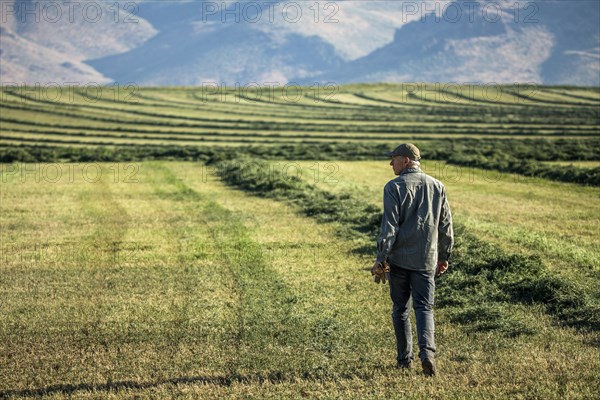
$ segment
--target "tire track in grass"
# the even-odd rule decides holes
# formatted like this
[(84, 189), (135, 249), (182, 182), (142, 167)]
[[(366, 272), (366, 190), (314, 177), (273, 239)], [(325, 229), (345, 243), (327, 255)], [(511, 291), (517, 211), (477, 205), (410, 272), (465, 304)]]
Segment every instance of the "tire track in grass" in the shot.
[[(113, 388), (151, 386), (158, 382), (186, 382), (191, 372), (197, 372), (193, 359), (186, 361), (186, 354), (193, 357), (195, 338), (201, 339), (207, 330), (203, 326), (190, 320), (190, 304), (173, 292), (173, 282), (186, 293), (193, 293), (195, 281), (186, 277), (193, 273), (193, 269), (172, 271), (196, 255), (188, 252), (176, 252), (174, 265), (162, 265), (159, 259), (125, 265), (115, 261), (126, 234), (134, 229), (132, 223), (137, 222), (118, 201), (123, 192), (116, 192), (106, 180), (75, 187), (74, 199), (81, 228), (72, 267), (61, 266), (61, 270), (49, 276), (51, 283), (63, 281), (62, 287), (73, 286), (78, 289), (51, 293), (46, 310), (55, 311), (39, 319), (49, 324), (28, 322), (27, 334), (22, 328), (10, 334), (23, 346), (32, 343), (31, 347), (21, 353), (22, 368), (32, 375), (28, 378), (17, 369), (12, 390), (0, 392), (0, 396), (40, 396), (57, 392), (67, 394), (78, 391), (109, 391)], [(177, 238), (188, 233), (186, 229), (176, 225), (179, 213), (168, 214)], [(202, 365), (221, 375), (206, 378), (208, 382), (217, 382), (224, 376), (217, 366), (208, 362)], [(113, 178), (112, 172), (103, 167), (103, 176)], [(218, 331), (218, 341), (227, 338)], [(145, 377), (146, 382), (137, 383), (138, 377)], [(23, 353), (31, 355), (31, 366), (27, 359)], [(181, 343), (189, 346), (181, 348)]]
[[(82, 366), (83, 373), (77, 374), (74, 380), (84, 386), (97, 382), (98, 377), (109, 382), (133, 376), (159, 376), (184, 363), (178, 353), (181, 342), (188, 339), (189, 303), (181, 305), (178, 298), (169, 297), (162, 299), (164, 292), (173, 293), (173, 285), (183, 285), (186, 292), (190, 292), (193, 280), (186, 281), (178, 276), (171, 275), (169, 269), (154, 265), (158, 260), (147, 262), (137, 262), (126, 257), (136, 250), (135, 244), (124, 240), (135, 221), (117, 198), (122, 194), (115, 191), (114, 186), (119, 182), (102, 179), (89, 190), (80, 195), (84, 217), (82, 223), (90, 223), (97, 228), (83, 240), (81, 247), (94, 249), (93, 259), (87, 258), (83, 267), (83, 306), (77, 306), (86, 316), (71, 325), (76, 341), (85, 345), (83, 349), (87, 359), (94, 362)], [(102, 165), (103, 177), (114, 178), (113, 172)], [(138, 296), (145, 296), (145, 301), (140, 301)]]
[[(81, 224), (89, 224), (94, 228), (89, 234), (81, 238), (79, 245), (80, 250), (76, 258), (79, 263), (78, 268), (82, 270), (82, 274), (94, 284), (92, 295), (102, 295), (106, 288), (105, 283), (106, 274), (117, 267), (119, 254), (123, 249), (125, 236), (129, 228), (130, 219), (125, 209), (116, 202), (107, 180), (113, 176), (113, 172), (99, 166), (99, 179), (88, 183), (88, 189), (79, 193), (78, 200), (82, 216)], [(101, 313), (93, 324), (101, 324)], [(103, 304), (98, 304), (100, 310)]]
[(364, 282), (363, 261), (351, 253), (352, 245), (336, 238), (331, 227), (317, 224), (312, 220), (297, 214), (294, 207), (267, 199), (244, 195), (227, 187), (211, 174), (209, 180), (201, 180), (186, 164), (176, 163), (174, 168), (194, 189), (209, 185), (208, 192), (214, 198), (224, 199), (219, 202), (240, 218), (249, 228), (253, 238), (261, 244), (267, 253), (269, 263), (276, 271), (294, 297), (289, 299), (295, 304), (292, 310), (304, 322), (297, 330), (299, 334), (305, 336), (304, 342), (309, 343), (304, 351), (300, 348), (296, 352), (306, 358), (296, 375), (304, 379), (315, 379), (347, 377), (371, 380), (373, 371), (389, 369), (387, 361), (393, 359), (391, 347), (382, 351), (370, 338), (383, 337), (390, 339), (387, 321), (387, 311), (380, 315), (377, 305), (370, 302), (372, 298), (371, 284), (363, 285), (358, 282)]
[[(108, 180), (113, 177), (112, 172), (101, 165), (95, 164), (100, 172), (99, 179), (88, 183), (88, 190), (81, 192), (78, 199), (83, 217), (81, 224), (89, 223), (94, 227), (92, 232), (81, 240), (81, 247), (85, 250), (81, 253), (80, 277), (82, 281), (82, 297), (87, 297), (85, 308), (74, 307), (74, 312), (81, 314), (74, 318), (68, 329), (76, 351), (80, 351), (83, 358), (91, 361), (87, 367), (91, 376), (100, 372), (106, 374), (111, 379), (115, 356), (111, 349), (126, 340), (128, 334), (127, 329), (117, 326), (112, 320), (113, 311), (110, 296), (114, 283), (119, 279), (123, 272), (119, 264), (119, 258), (126, 247), (125, 237), (130, 227), (130, 218), (126, 211), (115, 199)], [(65, 362), (64, 368), (69, 368), (69, 362)], [(92, 254), (87, 254), (90, 248)]]
[[(222, 354), (227, 350), (231, 341), (227, 329), (223, 329), (223, 321), (229, 318), (231, 298), (224, 293), (225, 289), (216, 285), (231, 286), (230, 280), (213, 278), (209, 272), (213, 265), (205, 256), (207, 250), (203, 245), (208, 235), (199, 227), (194, 218), (201, 206), (197, 201), (189, 202), (172, 182), (172, 175), (159, 163), (145, 163), (146, 174), (141, 177), (147, 185), (149, 193), (140, 195), (153, 211), (146, 216), (149, 229), (161, 232), (151, 232), (150, 237), (158, 242), (151, 244), (156, 247), (164, 264), (151, 271), (152, 275), (160, 277), (164, 287), (153, 295), (166, 309), (166, 316), (158, 315), (164, 328), (160, 333), (164, 335), (161, 349), (163, 354), (159, 362), (162, 376), (167, 380), (175, 376), (189, 376), (199, 372), (212, 371), (219, 373), (223, 372)], [(143, 238), (147, 238), (148, 234), (140, 230), (139, 234)]]
[(321, 350), (335, 345), (336, 337), (314, 334), (315, 326), (328, 325), (327, 316), (320, 316), (317, 311), (313, 320), (304, 319), (295, 309), (296, 297), (273, 268), (266, 256), (269, 251), (252, 239), (252, 232), (244, 226), (237, 215), (201, 193), (190, 188), (165, 165), (162, 169), (168, 183), (177, 187), (177, 196), (189, 202), (202, 204), (196, 211), (200, 222), (204, 224), (212, 239), (209, 245), (214, 261), (225, 267), (235, 285), (232, 289), (237, 293), (238, 303), (234, 313), (236, 317), (233, 339), (233, 347), (227, 355), (227, 375), (233, 380), (239, 380), (246, 376), (273, 381), (329, 375), (333, 371), (322, 370), (322, 365), (315, 361), (322, 358)]
[[(13, 181), (14, 185), (2, 188), (7, 196), (9, 210), (24, 210), (16, 216), (13, 211), (3, 216), (8, 221), (20, 221), (18, 226), (7, 226), (2, 236), (18, 235), (19, 239), (9, 239), (18, 249), (22, 246), (32, 246), (38, 250), (32, 252), (25, 247), (22, 251), (35, 257), (5, 255), (8, 257), (0, 284), (2, 295), (2, 312), (0, 358), (0, 383), (43, 382), (49, 375), (61, 379), (66, 364), (73, 361), (73, 352), (66, 351), (73, 343), (72, 339), (83, 337), (73, 321), (80, 317), (69, 300), (78, 296), (78, 291), (88, 272), (86, 263), (95, 264), (93, 255), (103, 253), (94, 245), (81, 245), (94, 242), (91, 238), (94, 234), (86, 231), (78, 216), (89, 211), (80, 201), (82, 187), (74, 188), (64, 176), (50, 182), (36, 175), (37, 179)], [(40, 165), (28, 165), (29, 171), (39, 171)], [(7, 354), (19, 354), (18, 362), (13, 358)], [(81, 171), (73, 169), (73, 176)], [(93, 191), (97, 187), (87, 187)]]
[[(82, 377), (87, 378), (105, 370), (106, 360), (110, 359), (109, 349), (116, 333), (109, 319), (111, 311), (110, 304), (105, 303), (106, 293), (110, 288), (110, 277), (114, 271), (116, 258), (122, 247), (123, 239), (129, 227), (129, 216), (114, 200), (106, 181), (109, 171), (102, 169), (102, 178), (95, 182), (89, 182), (73, 190), (82, 190), (73, 195), (72, 211), (78, 218), (78, 226), (69, 236), (61, 231), (52, 236), (51, 248), (61, 249), (53, 256), (41, 259), (39, 267), (25, 269), (18, 274), (23, 277), (28, 276), (28, 282), (35, 282), (35, 295), (25, 301), (23, 306), (30, 310), (28, 319), (23, 325), (13, 324), (4, 334), (15, 343), (15, 349), (21, 353), (20, 361), (11, 372), (20, 376), (17, 381), (23, 384), (40, 385), (49, 382), (69, 383)], [(51, 220), (43, 226), (53, 226)], [(13, 316), (8, 316), (7, 321), (14, 321)], [(45, 296), (44, 300), (40, 301), (40, 296)], [(81, 172), (75, 169), (73, 174)]]

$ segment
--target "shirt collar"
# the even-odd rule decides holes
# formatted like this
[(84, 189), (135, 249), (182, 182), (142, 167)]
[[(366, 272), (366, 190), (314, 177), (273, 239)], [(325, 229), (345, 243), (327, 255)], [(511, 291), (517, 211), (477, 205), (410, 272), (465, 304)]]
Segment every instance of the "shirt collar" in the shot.
[(416, 166), (418, 167), (413, 167), (407, 168), (402, 171), (400, 175), (407, 173), (410, 173), (421, 172), (421, 171), (420, 167)]

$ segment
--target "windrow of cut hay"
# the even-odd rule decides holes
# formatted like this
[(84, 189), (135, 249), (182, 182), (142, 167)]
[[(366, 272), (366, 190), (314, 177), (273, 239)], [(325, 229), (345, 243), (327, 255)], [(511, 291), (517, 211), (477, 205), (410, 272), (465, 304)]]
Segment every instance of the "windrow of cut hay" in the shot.
[(0, 87), (1, 133), (0, 143), (75, 145), (176, 145), (180, 146), (238, 144), (250, 142), (265, 144), (283, 144), (298, 140), (338, 142), (353, 141), (429, 140), (443, 138), (575, 138), (598, 137), (600, 133), (598, 126), (600, 97), (594, 88), (568, 88), (536, 87), (526, 93), (519, 87), (501, 86), (491, 91), (499, 96), (492, 96), (488, 88), (481, 86), (458, 87), (452, 90), (434, 86), (423, 86), (421, 93), (409, 91), (403, 85), (351, 85), (337, 87), (335, 96), (314, 95), (309, 88), (300, 88), (300, 96), (292, 100), (280, 92), (266, 98), (257, 90), (241, 93), (226, 88), (220, 96), (209, 95), (200, 88), (139, 88), (125, 98), (117, 98), (107, 89), (93, 97), (81, 88)]
[[(204, 161), (230, 158), (230, 154), (246, 154), (264, 159), (281, 160), (354, 160), (381, 159), (392, 143), (327, 143), (311, 144), (303, 143), (272, 146), (247, 145), (243, 147), (235, 146), (209, 146), (201, 147), (160, 145), (154, 146), (93, 147), (18, 146), (0, 147), (0, 163), (24, 162), (61, 162), (126, 161), (155, 160), (183, 160)], [(442, 160), (454, 165), (472, 167), (545, 179), (596, 186), (600, 186), (600, 167), (584, 168), (571, 165), (556, 166), (547, 164), (548, 161), (600, 161), (600, 139), (584, 140), (560, 140), (550, 141), (542, 139), (504, 140), (483, 139), (437, 140), (416, 142), (427, 160)]]

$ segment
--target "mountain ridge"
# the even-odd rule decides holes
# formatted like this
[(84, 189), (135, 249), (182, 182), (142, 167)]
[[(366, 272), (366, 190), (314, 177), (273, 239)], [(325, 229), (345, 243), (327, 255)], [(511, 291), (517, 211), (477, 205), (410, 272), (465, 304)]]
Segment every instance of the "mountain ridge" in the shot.
[[(410, 2), (336, 2), (334, 8), (316, 10), (303, 2), (299, 9), (304, 18), (289, 24), (289, 17), (251, 22), (252, 15), (246, 13), (241, 19), (231, 13), (245, 9), (252, 2), (227, 2), (228, 9), (213, 10), (208, 1), (140, 2), (136, 11), (111, 8), (111, 3), (101, 3), (105, 13), (98, 22), (91, 24), (79, 18), (70, 23), (63, 21), (57, 23), (22, 21), (18, 14), (2, 16), (3, 25), (0, 34), (0, 82), (59, 82), (134, 83), (147, 86), (199, 85), (207, 81), (228, 85), (267, 84), (271, 82), (308, 84), (319, 83), (391, 82), (526, 83), (600, 86), (600, 2), (587, 0), (569, 3), (551, 0), (538, 0), (525, 3), (518, 11), (508, 2), (481, 2), (469, 13), (453, 19), (449, 11), (468, 3), (454, 1), (421, 3), (425, 11), (440, 8), (437, 12), (411, 12)], [(14, 7), (34, 7), (42, 3), (37, 0), (15, 0)], [(272, 13), (278, 15), (294, 2), (287, 1), (280, 4)], [(501, 10), (501, 18), (495, 18), (485, 9)], [(124, 23), (128, 18), (136, 20), (133, 24)], [(326, 18), (339, 22), (326, 24)]]

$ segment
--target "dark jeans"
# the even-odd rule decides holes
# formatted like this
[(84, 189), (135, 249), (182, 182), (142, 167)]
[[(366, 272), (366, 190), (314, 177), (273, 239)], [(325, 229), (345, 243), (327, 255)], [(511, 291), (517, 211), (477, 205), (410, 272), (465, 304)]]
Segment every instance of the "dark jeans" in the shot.
[(412, 298), (413, 307), (415, 312), (419, 350), (419, 359), (435, 358), (434, 320), (433, 309), (435, 284), (434, 279), (436, 270), (428, 271), (417, 271), (404, 269), (391, 265), (390, 278), (390, 293), (393, 303), (392, 317), (397, 344), (397, 362), (402, 363), (407, 363), (413, 360), (411, 323), (409, 318), (410, 308), (409, 300)]

